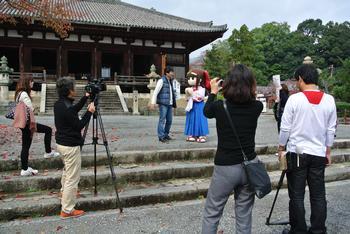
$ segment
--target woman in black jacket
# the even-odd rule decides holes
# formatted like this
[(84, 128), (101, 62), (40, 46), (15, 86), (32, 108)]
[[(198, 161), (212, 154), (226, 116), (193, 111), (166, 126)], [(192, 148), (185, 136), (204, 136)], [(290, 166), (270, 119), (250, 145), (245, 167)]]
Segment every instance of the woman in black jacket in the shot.
[[(221, 100), (215, 100), (219, 89), (219, 78), (216, 78), (211, 81), (211, 93), (205, 106), (204, 113), (207, 118), (216, 118), (216, 124), (218, 140), (218, 144), (214, 162), (215, 166), (207, 196), (204, 212), (202, 227), (202, 233), (216, 233), (219, 222), (225, 205), (231, 193), (234, 192), (235, 202), (236, 233), (251, 233), (252, 217), (252, 211), (254, 203), (254, 192), (249, 189), (247, 177), (242, 165), (243, 159), (239, 144), (229, 123)], [(255, 150), (255, 136), (258, 118), (262, 112), (263, 104), (255, 99), (256, 85), (256, 81), (252, 72), (245, 65), (237, 64), (230, 71), (227, 79), (223, 82), (222, 91), (224, 97), (227, 101), (227, 107), (235, 127), (243, 149), (249, 160), (257, 160)]]
[(90, 94), (86, 93), (77, 104), (73, 105), (76, 94), (73, 80), (66, 78), (61, 78), (56, 82), (56, 87), (59, 98), (54, 105), (54, 114), (56, 130), (56, 138), (57, 150), (60, 152), (64, 165), (61, 182), (62, 187), (61, 189), (62, 193), (61, 204), (62, 206), (60, 214), (61, 218), (67, 218), (80, 216), (86, 213), (82, 210), (75, 210), (76, 200), (76, 193), (78, 188), (78, 184), (80, 180), (81, 168), (81, 155), (80, 148), (83, 144), (84, 140), (81, 134), (81, 130), (88, 124), (91, 116), (95, 111), (95, 107), (93, 101), (88, 105), (87, 110), (80, 120), (78, 113), (83, 107), (87, 101)]

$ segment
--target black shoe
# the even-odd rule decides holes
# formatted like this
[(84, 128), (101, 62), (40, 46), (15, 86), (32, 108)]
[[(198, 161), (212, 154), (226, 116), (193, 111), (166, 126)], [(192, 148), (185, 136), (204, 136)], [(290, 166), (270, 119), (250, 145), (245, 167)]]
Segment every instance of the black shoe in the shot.
[(168, 143), (168, 140), (165, 138), (159, 138), (159, 141), (163, 143)]
[(174, 140), (174, 139), (169, 136), (165, 136), (164, 139), (169, 140), (167, 141)]

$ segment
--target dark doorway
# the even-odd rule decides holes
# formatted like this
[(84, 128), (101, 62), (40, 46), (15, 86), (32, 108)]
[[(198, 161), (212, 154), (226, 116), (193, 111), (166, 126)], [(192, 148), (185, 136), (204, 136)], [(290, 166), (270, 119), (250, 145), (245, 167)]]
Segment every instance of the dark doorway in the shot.
[(150, 67), (153, 63), (153, 56), (151, 55), (139, 55), (135, 54), (134, 57), (134, 74), (132, 75), (139, 76), (143, 76), (150, 73)]
[(32, 72), (37, 73), (42, 73), (45, 69), (47, 74), (55, 75), (56, 73), (56, 65), (57, 57), (56, 50), (52, 49), (32, 49)]
[(68, 51), (68, 72), (69, 76), (72, 76), (79, 80), (82, 79), (86, 79), (84, 78), (90, 79), (91, 77), (91, 52), (81, 51)]
[(0, 47), (0, 58), (4, 56), (6, 57), (8, 61), (8, 65), (9, 67), (14, 69), (15, 72), (19, 72), (19, 48), (15, 47)]
[(120, 75), (122, 71), (123, 63), (123, 56), (120, 54), (106, 53), (102, 53), (101, 75), (101, 77), (108, 77), (112, 79), (113, 78), (115, 73), (119, 74)]

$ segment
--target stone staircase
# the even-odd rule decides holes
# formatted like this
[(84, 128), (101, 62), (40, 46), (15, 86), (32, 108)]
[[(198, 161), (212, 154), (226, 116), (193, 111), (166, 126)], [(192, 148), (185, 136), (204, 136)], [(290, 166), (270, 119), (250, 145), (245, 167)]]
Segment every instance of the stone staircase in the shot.
[[(205, 198), (213, 168), (213, 158), (215, 154), (215, 149), (211, 148), (202, 149), (189, 149), (146, 151), (132, 151), (112, 153), (114, 167), (117, 177), (120, 198), (124, 208), (143, 205)], [(21, 177), (18, 170), (19, 160), (9, 159), (0, 161), (0, 221), (12, 220), (18, 218), (58, 215), (60, 210), (60, 201), (59, 197), (62, 168), (62, 163), (60, 158), (45, 159), (41, 157), (33, 157), (29, 163), (33, 168), (39, 169), (39, 174), (32, 177)], [(90, 153), (82, 153), (82, 170), (79, 188), (77, 208), (89, 211), (112, 209), (116, 208), (116, 200), (106, 154), (97, 154), (97, 186), (98, 193), (95, 197), (93, 190), (94, 184), (94, 156)], [(333, 164), (326, 169), (326, 182), (350, 179), (350, 140), (338, 140), (335, 144), (332, 154)], [(264, 145), (266, 146), (257, 146), (256, 150), (260, 158), (265, 164), (271, 178), (274, 189), (278, 182), (281, 173), (278, 169), (279, 165), (277, 158), (274, 154), (276, 150), (275, 146)]]
[[(100, 99), (99, 101), (100, 113), (104, 115), (109, 115), (124, 114), (124, 112), (118, 95), (116, 90), (114, 89), (107, 89), (109, 90), (100, 92)], [(56, 89), (54, 85), (48, 85), (46, 91), (46, 95), (45, 114), (52, 115), (53, 113), (53, 108), (54, 104), (57, 100), (57, 96)], [(84, 85), (76, 85), (76, 101), (85, 94)], [(85, 112), (86, 108), (82, 108), (81, 114)]]

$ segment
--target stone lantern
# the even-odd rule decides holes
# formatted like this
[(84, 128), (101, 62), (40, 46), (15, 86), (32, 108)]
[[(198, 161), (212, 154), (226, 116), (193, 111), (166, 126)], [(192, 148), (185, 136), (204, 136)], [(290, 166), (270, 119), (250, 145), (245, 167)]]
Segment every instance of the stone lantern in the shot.
[(151, 100), (153, 96), (154, 91), (156, 86), (157, 81), (160, 77), (161, 76), (156, 73), (156, 68), (154, 64), (152, 64), (150, 68), (150, 73), (147, 75), (146, 75), (149, 79), (149, 84), (147, 86), (150, 90), (150, 99), (148, 104), (151, 104)]
[[(303, 64), (313, 64), (313, 61), (310, 56), (306, 56), (303, 61)], [(316, 69), (319, 74), (323, 73), (322, 72), (322, 70), (318, 68)]]
[(0, 61), (0, 102), (3, 104), (7, 105), (9, 101), (9, 87), (10, 83), (9, 74), (13, 72), (13, 69), (8, 67), (8, 61), (6, 57), (4, 56), (3, 56)]
[(310, 56), (306, 56), (303, 61), (303, 64), (312, 64), (313, 62), (313, 61)]

